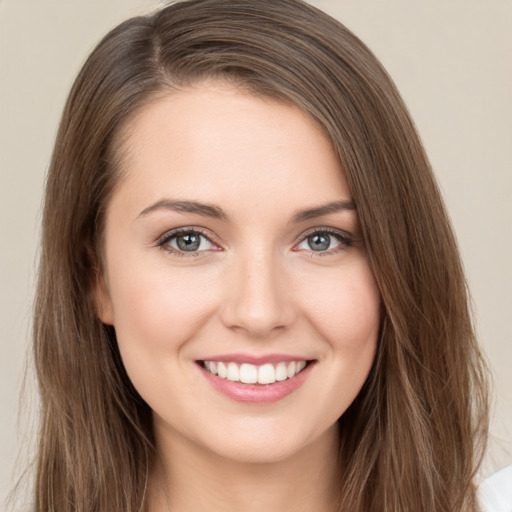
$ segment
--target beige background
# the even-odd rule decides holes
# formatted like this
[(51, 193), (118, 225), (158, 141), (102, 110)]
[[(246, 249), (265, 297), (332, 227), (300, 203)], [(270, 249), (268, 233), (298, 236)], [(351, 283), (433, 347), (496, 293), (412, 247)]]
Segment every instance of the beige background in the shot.
[[(496, 385), (496, 406), (492, 426), (493, 439), (483, 474), (512, 463), (512, 298), (512, 234), (511, 230), (512, 152), (512, 0), (319, 0), (311, 2), (337, 17), (363, 39), (384, 63), (406, 100), (419, 129), (441, 185), (457, 233), (474, 298), (477, 323), (481, 341), (491, 361)], [(25, 413), (18, 417), (19, 394), (30, 335), (30, 311), (33, 292), (43, 183), (59, 118), (68, 89), (83, 60), (101, 36), (120, 21), (160, 4), (149, 0), (0, 0), (0, 277), (0, 503), (12, 483), (11, 474), (17, 453), (23, 448), (19, 466), (25, 466), (30, 448), (30, 431), (37, 403), (33, 381), (28, 379)]]

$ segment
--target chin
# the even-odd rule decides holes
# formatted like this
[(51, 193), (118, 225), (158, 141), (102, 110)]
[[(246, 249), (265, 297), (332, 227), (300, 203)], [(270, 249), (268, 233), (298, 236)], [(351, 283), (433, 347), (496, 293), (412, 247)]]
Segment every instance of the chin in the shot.
[(287, 446), (282, 443), (254, 442), (241, 441), (240, 442), (231, 444), (223, 449), (216, 448), (216, 454), (221, 457), (241, 464), (272, 464), (284, 462), (290, 459), (301, 449), (292, 445)]
[(252, 429), (247, 429), (237, 432), (231, 432), (227, 436), (225, 430), (214, 443), (208, 443), (207, 449), (214, 454), (224, 459), (239, 463), (252, 464), (269, 464), (284, 463), (308, 454), (309, 450), (313, 448), (317, 449), (319, 445), (324, 444), (328, 449), (332, 449), (337, 435), (337, 426), (334, 425), (326, 430), (307, 432), (299, 430), (295, 431), (287, 426), (282, 425), (263, 428), (263, 425), (257, 425), (257, 420), (253, 419), (255, 424)]

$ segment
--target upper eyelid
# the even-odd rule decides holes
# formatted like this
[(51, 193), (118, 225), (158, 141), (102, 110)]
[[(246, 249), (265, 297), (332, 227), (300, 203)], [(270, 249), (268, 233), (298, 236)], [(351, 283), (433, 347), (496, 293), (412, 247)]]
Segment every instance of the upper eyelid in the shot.
[[(294, 244), (292, 250), (296, 252), (303, 252), (307, 254), (311, 257), (317, 257), (335, 255), (354, 246), (358, 241), (352, 234), (344, 230), (326, 227), (321, 228), (313, 228), (303, 233)], [(309, 236), (316, 234), (317, 233), (325, 233), (334, 237), (338, 240), (340, 246), (322, 251), (315, 251), (311, 249), (298, 249), (298, 245), (303, 243)]]
[(347, 240), (355, 241), (355, 237), (349, 232), (343, 229), (335, 228), (325, 226), (323, 227), (315, 227), (307, 230), (303, 232), (295, 239), (294, 243), (298, 243), (302, 241), (313, 234), (318, 233), (326, 233), (339, 236)]
[(167, 242), (174, 237), (180, 234), (187, 233), (197, 233), (209, 240), (212, 243), (216, 245), (220, 245), (219, 238), (202, 228), (195, 226), (185, 226), (183, 227), (175, 228), (167, 231), (160, 235), (156, 240), (157, 245), (162, 245)]

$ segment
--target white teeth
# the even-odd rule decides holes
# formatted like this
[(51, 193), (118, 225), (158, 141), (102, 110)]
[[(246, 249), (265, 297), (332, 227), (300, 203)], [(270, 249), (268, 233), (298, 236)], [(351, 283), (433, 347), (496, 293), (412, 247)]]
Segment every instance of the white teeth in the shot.
[(217, 373), (219, 377), (225, 379), (227, 375), (227, 370), (226, 365), (222, 362), (218, 362), (217, 365)]
[(292, 378), (306, 367), (306, 361), (302, 361), (280, 362), (275, 365), (268, 363), (258, 366), (252, 364), (246, 363), (239, 365), (233, 362), (202, 361), (205, 369), (221, 378), (236, 382), (251, 384), (257, 383), (262, 384), (270, 384)]
[(236, 363), (230, 362), (227, 366), (227, 377), (226, 375), (227, 380), (234, 381), (239, 381), (240, 379), (240, 374), (238, 365)]
[(270, 384), (275, 382), (275, 370), (273, 365), (269, 363), (263, 365), (258, 368), (258, 383), (263, 384)]
[(277, 364), (276, 369), (276, 381), (282, 381), (287, 379), (288, 378), (287, 373), (287, 367), (286, 363), (282, 362), (281, 362)]
[[(240, 366), (240, 378), (239, 380), (243, 383), (254, 383), (258, 382), (258, 367), (254, 365), (245, 363)], [(229, 364), (235, 364), (234, 362)]]
[[(293, 377), (296, 373), (296, 363), (293, 361), (289, 363), (287, 369), (287, 374), (288, 378), (289, 378)], [(212, 371), (211, 368), (210, 371)]]

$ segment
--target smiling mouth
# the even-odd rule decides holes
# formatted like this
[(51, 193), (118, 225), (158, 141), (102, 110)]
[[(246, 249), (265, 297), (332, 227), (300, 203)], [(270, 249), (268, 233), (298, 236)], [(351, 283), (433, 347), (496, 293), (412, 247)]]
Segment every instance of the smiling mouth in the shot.
[(284, 381), (294, 377), (305, 369), (312, 361), (295, 361), (279, 362), (275, 364), (267, 363), (261, 365), (257, 365), (246, 363), (239, 364), (235, 362), (213, 361), (204, 360), (199, 362), (202, 367), (212, 374), (222, 379), (247, 384), (262, 384), (266, 385)]

